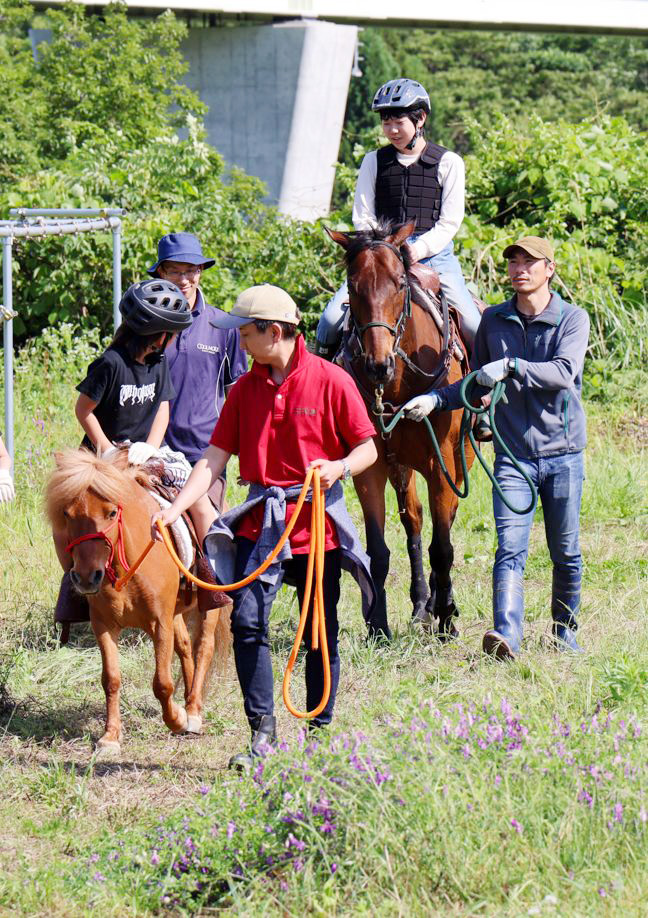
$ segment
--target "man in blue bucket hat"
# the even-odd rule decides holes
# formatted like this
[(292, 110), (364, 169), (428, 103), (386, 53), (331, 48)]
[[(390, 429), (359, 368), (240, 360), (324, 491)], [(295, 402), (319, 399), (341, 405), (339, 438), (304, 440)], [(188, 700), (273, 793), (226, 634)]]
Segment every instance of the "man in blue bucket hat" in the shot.
[[(239, 330), (216, 327), (226, 313), (207, 303), (200, 288), (201, 273), (215, 264), (215, 260), (204, 255), (199, 239), (192, 233), (179, 232), (165, 235), (159, 240), (157, 258), (147, 273), (175, 283), (187, 299), (192, 310), (193, 321), (190, 327), (178, 335), (167, 349), (165, 354), (176, 395), (170, 406), (170, 419), (164, 441), (173, 449), (182, 452), (193, 466), (200, 458), (209, 443), (212, 432), (221, 412), (227, 392), (236, 380), (247, 371), (247, 360), (240, 346)], [(202, 513), (195, 507), (191, 514), (201, 542), (213, 521), (213, 512), (207, 506)], [(209, 493), (213, 501), (220, 510), (224, 498), (225, 480), (222, 476)]]

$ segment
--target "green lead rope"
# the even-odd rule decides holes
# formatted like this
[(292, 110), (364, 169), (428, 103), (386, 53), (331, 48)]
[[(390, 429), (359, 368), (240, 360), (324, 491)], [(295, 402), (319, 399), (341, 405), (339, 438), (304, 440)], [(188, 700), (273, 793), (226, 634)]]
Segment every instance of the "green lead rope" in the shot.
[[(537, 502), (537, 491), (532, 481), (503, 440), (495, 424), (495, 407), (501, 400), (506, 404), (505, 386), (503, 382), (497, 382), (492, 391), (489, 407), (479, 407), (471, 405), (469, 392), (475, 384), (475, 378), (478, 371), (473, 371), (463, 379), (460, 389), (460, 397), (464, 408), (460, 431), (460, 456), (465, 490), (460, 490), (450, 476), (443, 458), (435, 432), (428, 418), (423, 419), (441, 470), (453, 492), (462, 499), (469, 495), (469, 473), (465, 449), (466, 437), (470, 441), (475, 454), (501, 499), (511, 512), (521, 515), (525, 515), (535, 509)], [(488, 466), (474, 437), (471, 415), (482, 415), (488, 411), (493, 437), (527, 483), (531, 494), (530, 504), (522, 509), (513, 506), (504, 493), (492, 470)], [(404, 415), (405, 408), (401, 407), (386, 425), (381, 414), (376, 415), (378, 425), (381, 433), (385, 435), (390, 434)]]

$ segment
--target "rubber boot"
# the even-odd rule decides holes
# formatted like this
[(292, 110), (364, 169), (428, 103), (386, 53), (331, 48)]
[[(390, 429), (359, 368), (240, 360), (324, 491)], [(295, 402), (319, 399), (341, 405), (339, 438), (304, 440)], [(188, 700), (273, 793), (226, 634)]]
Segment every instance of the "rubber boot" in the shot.
[(62, 578), (54, 614), (54, 622), (61, 625), (60, 638), (60, 646), (67, 644), (70, 632), (70, 623), (86, 622), (90, 620), (90, 612), (87, 597), (77, 592), (73, 587), (69, 572), (65, 572)]
[(523, 582), (522, 575), (516, 571), (506, 570), (493, 574), (493, 602), (494, 628), (486, 633), (483, 639), (483, 651), (500, 659), (514, 659), (520, 648), (523, 632), (524, 605)]
[(276, 742), (276, 718), (272, 715), (260, 715), (253, 718), (248, 718), (251, 730), (251, 741), (248, 751), (236, 754), (230, 758), (228, 767), (235, 770), (248, 772), (252, 769), (255, 759), (264, 758), (268, 748), (274, 746)]
[(557, 649), (561, 651), (569, 651), (575, 653), (585, 653), (578, 643), (575, 636), (577, 629), (577, 616), (580, 608), (581, 586), (581, 573), (574, 574), (554, 569), (553, 576), (551, 609), (552, 613), (554, 642)]

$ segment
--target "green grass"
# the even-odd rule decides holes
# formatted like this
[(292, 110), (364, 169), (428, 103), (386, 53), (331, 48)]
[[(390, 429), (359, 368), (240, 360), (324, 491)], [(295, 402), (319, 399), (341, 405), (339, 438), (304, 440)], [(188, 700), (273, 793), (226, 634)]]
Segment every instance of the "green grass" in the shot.
[[(90, 356), (86, 344), (71, 337), (66, 346), (51, 338), (47, 359), (37, 350), (17, 376), (17, 500), (0, 511), (0, 914), (90, 915), (212, 914), (225, 909), (248, 915), (644, 915), (647, 894), (647, 740), (642, 719), (648, 698), (648, 564), (647, 457), (635, 405), (644, 404), (645, 392), (636, 386), (621, 399), (595, 399), (588, 404), (590, 432), (582, 521), (585, 564), (581, 639), (588, 652), (578, 659), (553, 653), (549, 641), (550, 565), (539, 512), (526, 577), (527, 621), (523, 651), (516, 665), (497, 665), (480, 655), (481, 637), (490, 619), (490, 572), (495, 541), (487, 481), (479, 469), (453, 529), (460, 639), (447, 648), (409, 625), (408, 564), (394, 498), (389, 498), (388, 543), (393, 554), (388, 589), (394, 640), (390, 647), (367, 646), (356, 585), (345, 576), (340, 604), (342, 675), (334, 728), (310, 747), (281, 704), (279, 675), (285, 666), (298, 612), (293, 591), (283, 588), (272, 616), (279, 727), (284, 746), (252, 781), (229, 774), (226, 760), (246, 742), (247, 729), (234, 673), (210, 690), (205, 736), (194, 740), (168, 735), (151, 689), (153, 659), (149, 640), (130, 632), (122, 642), (124, 743), (120, 760), (96, 760), (91, 750), (102, 729), (104, 709), (99, 653), (86, 626), (79, 626), (72, 646), (58, 650), (50, 623), (60, 575), (40, 505), (52, 449), (80, 441), (72, 413), (73, 385)], [(293, 680), (298, 704), (303, 700), (300, 664)], [(360, 520), (358, 501), (350, 497), (351, 513)]]

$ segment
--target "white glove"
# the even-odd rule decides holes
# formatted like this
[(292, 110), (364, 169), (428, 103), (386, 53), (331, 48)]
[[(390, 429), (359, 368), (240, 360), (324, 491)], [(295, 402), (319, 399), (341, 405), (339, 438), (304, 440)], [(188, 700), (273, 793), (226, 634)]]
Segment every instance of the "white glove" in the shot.
[(419, 422), (432, 412), (441, 407), (441, 398), (433, 392), (427, 394), (414, 397), (407, 402), (404, 407), (406, 417), (411, 420)]
[(15, 496), (15, 493), (13, 480), (9, 470), (4, 469), (0, 469), (0, 504), (13, 500)]
[(158, 449), (150, 444), (140, 441), (131, 445), (128, 452), (128, 460), (130, 465), (142, 465), (146, 463), (154, 456), (158, 454)]
[(478, 384), (489, 388), (493, 388), (497, 382), (501, 381), (508, 377), (510, 373), (509, 364), (509, 358), (502, 358), (486, 364), (478, 371), (475, 379)]

